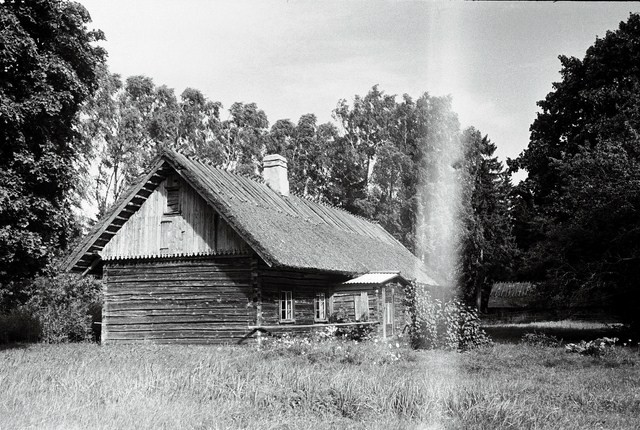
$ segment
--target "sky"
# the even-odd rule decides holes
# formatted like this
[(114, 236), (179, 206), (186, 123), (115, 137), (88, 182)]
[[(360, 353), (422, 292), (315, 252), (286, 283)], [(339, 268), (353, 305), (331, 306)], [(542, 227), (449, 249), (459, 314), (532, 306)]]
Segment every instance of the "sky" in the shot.
[(187, 87), (198, 88), (211, 100), (220, 101), (227, 109), (234, 102), (255, 102), (266, 113), (271, 124), (286, 117), (296, 122), (302, 114), (315, 113), (320, 122), (330, 121), (332, 112), (340, 99), (352, 100), (355, 94), (364, 95), (375, 84), (388, 95), (408, 94), (415, 99), (425, 92), (435, 96), (450, 95), (462, 127), (474, 126), (496, 143), (499, 159), (514, 158), (528, 145), (529, 128), (538, 110), (536, 103), (552, 90), (552, 83), (560, 79), (558, 54), (584, 58), (586, 49), (628, 17), (630, 12), (640, 12), (639, 3), (521, 2), (457, 2), (346, 0), (247, 0), (225, 1), (197, 0), (80, 0), (94, 20), (88, 27), (102, 29), (108, 39), (100, 44), (107, 49), (110, 70), (124, 77), (141, 74), (151, 77), (157, 85), (166, 84), (179, 94)]

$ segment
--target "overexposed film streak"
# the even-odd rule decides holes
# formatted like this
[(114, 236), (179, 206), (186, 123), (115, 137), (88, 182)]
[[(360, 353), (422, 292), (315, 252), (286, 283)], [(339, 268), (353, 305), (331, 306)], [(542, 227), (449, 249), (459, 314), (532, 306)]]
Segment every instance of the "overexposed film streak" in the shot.
[[(422, 125), (418, 149), (421, 161), (418, 173), (416, 228), (416, 252), (446, 290), (444, 296), (449, 296), (457, 289), (461, 227), (460, 218), (462, 190), (457, 169), (462, 155), (459, 120), (452, 108), (452, 99), (444, 97), (429, 98), (429, 104), (420, 110)], [(459, 48), (459, 9), (444, 6), (432, 8), (426, 30), (429, 34), (429, 41), (446, 40), (446, 44), (429, 43), (427, 77), (426, 88), (449, 88), (454, 98), (456, 88), (461, 88), (460, 79), (464, 54)], [(448, 405), (455, 401), (456, 394), (462, 383), (459, 358), (455, 356), (445, 362), (432, 363), (448, 375), (444, 384), (434, 384), (430, 391), (433, 397), (430, 417), (423, 425), (423, 429), (441, 429), (451, 420)], [(431, 375), (425, 373), (426, 382), (431, 379)], [(446, 32), (446, 37), (442, 38), (442, 32)]]

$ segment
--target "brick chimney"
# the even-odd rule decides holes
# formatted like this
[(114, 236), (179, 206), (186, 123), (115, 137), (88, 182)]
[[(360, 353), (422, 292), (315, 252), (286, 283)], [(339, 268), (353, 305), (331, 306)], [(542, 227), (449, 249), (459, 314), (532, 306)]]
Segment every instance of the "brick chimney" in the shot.
[(268, 186), (282, 195), (287, 196), (289, 195), (289, 186), (287, 164), (286, 158), (278, 154), (271, 154), (264, 157), (263, 162), (263, 177)]

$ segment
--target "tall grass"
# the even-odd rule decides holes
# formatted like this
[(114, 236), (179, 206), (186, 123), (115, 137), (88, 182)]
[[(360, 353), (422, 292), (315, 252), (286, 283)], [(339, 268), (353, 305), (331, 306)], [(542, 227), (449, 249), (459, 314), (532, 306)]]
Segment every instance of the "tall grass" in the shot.
[(43, 345), (0, 351), (0, 428), (107, 429), (129, 428), (150, 429), (262, 428), (271, 429), (318, 428), (376, 429), (401, 428), (467, 429), (590, 428), (640, 428), (640, 357), (637, 351), (626, 349), (598, 359), (565, 353), (559, 348), (539, 348), (522, 345), (500, 345), (465, 353), (434, 351), (413, 351), (382, 343), (359, 344), (327, 342), (321, 345), (296, 345), (284, 348), (178, 346), (99, 346), (91, 344)]

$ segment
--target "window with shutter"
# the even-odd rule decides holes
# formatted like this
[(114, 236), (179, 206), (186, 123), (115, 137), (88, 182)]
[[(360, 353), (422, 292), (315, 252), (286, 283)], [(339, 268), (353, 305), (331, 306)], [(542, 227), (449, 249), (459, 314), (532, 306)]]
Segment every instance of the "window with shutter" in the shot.
[(167, 194), (167, 202), (164, 214), (166, 215), (179, 214), (181, 210), (180, 203), (180, 184), (178, 178), (175, 176), (171, 176), (167, 178), (166, 186), (165, 186)]
[(171, 243), (171, 230), (172, 220), (161, 220), (161, 236), (160, 253), (166, 253), (170, 251)]

